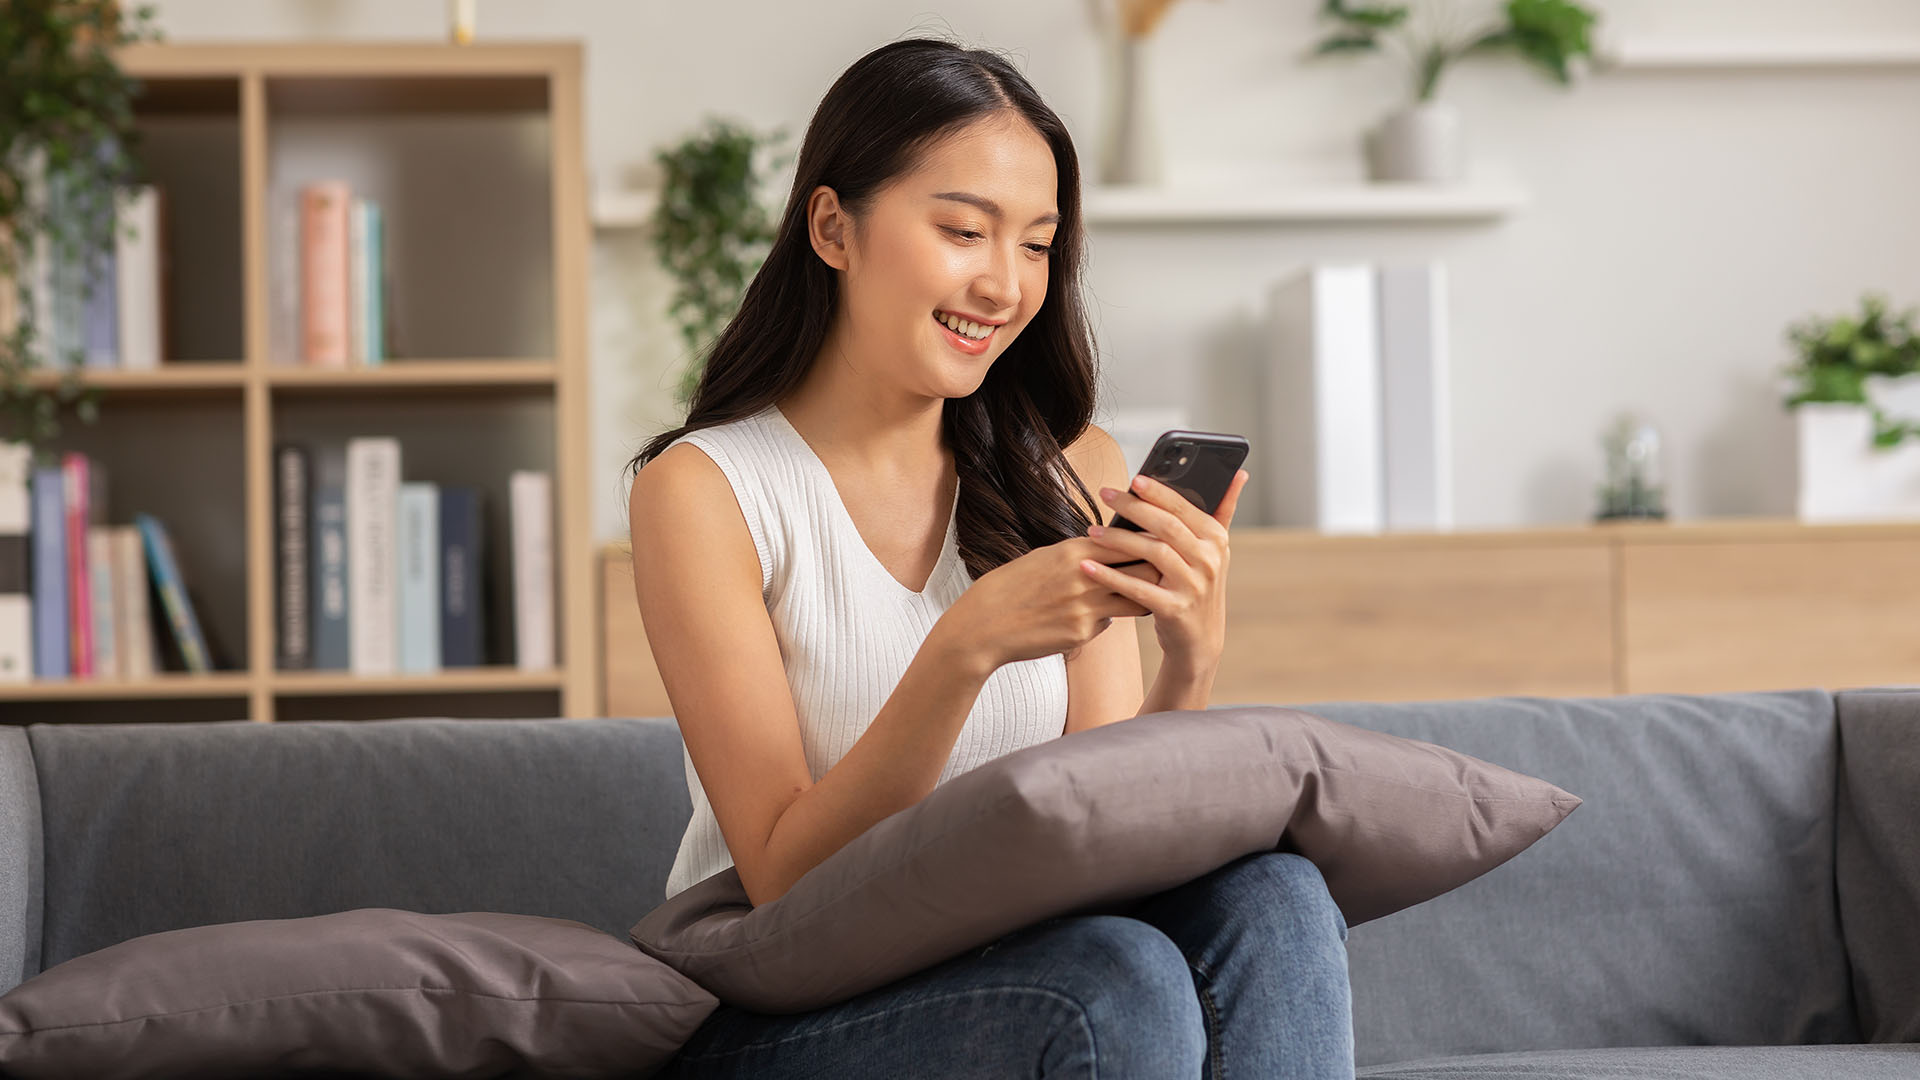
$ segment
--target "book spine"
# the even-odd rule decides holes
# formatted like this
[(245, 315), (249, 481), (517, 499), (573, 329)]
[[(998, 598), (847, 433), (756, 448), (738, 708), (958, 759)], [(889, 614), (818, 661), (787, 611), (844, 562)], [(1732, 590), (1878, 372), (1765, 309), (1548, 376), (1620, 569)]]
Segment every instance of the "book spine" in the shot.
[(115, 585), (119, 593), (116, 613), (120, 621), (120, 649), (125, 677), (129, 679), (149, 679), (157, 668), (148, 599), (149, 573), (139, 529), (135, 526), (117, 526), (110, 530), (116, 570)]
[(333, 181), (309, 185), (302, 190), (302, 333), (304, 362), (314, 366), (343, 367), (347, 364), (348, 332), (348, 225), (350, 192), (346, 183)]
[(159, 596), (176, 644), (189, 672), (206, 673), (211, 669), (204, 640), (166, 531), (159, 521), (149, 514), (136, 514), (136, 523), (141, 531)]
[(366, 270), (367, 232), (366, 200), (355, 196), (349, 204), (348, 275), (348, 297), (347, 362), (349, 366), (364, 366), (366, 362), (367, 279)]
[(309, 461), (305, 446), (281, 443), (275, 450), (276, 561), (277, 667), (287, 670), (307, 669), (312, 665), (308, 551)]
[(399, 668), (404, 672), (428, 673), (440, 670), (442, 660), (440, 644), (439, 517), (439, 491), (435, 484), (414, 482), (401, 485), (399, 496), (400, 604)]
[(484, 664), (482, 591), (479, 586), (483, 566), (481, 542), (482, 530), (478, 489), (467, 487), (442, 488), (440, 512), (441, 546), (441, 619), (442, 663), (445, 668), (479, 666)]
[(88, 678), (95, 674), (93, 647), (91, 582), (86, 536), (89, 519), (91, 483), (87, 474), (88, 458), (77, 452), (69, 452), (62, 457), (62, 472), (65, 485), (66, 553), (71, 671), (74, 676)]
[(157, 188), (145, 184), (122, 193), (120, 203), (123, 220), (115, 241), (115, 294), (118, 323), (118, 344), (121, 366), (130, 370), (151, 370), (162, 364), (162, 309), (160, 293), (160, 196)]
[(314, 668), (325, 670), (347, 670), (350, 666), (350, 602), (344, 448), (335, 443), (319, 449), (314, 471), (313, 530), (313, 581), (310, 605), (313, 611)]
[(116, 253), (112, 245), (94, 255), (89, 264), (83, 314), (85, 365), (90, 368), (114, 368), (119, 366), (118, 317)]
[(515, 648), (515, 665), (522, 670), (547, 670), (554, 666), (556, 656), (553, 576), (551, 490), (549, 473), (519, 469), (510, 475)]
[(366, 363), (376, 366), (383, 364), (386, 358), (386, 299), (387, 277), (385, 270), (385, 239), (384, 216), (380, 203), (369, 202), (367, 206), (367, 264), (368, 302), (366, 326), (367, 340), (365, 347)]
[(32, 545), (33, 549), (33, 612), (35, 620), (34, 660), (37, 677), (60, 679), (70, 676), (67, 610), (64, 476), (59, 466), (37, 467), (33, 473)]
[(0, 443), (0, 683), (20, 683), (33, 679), (33, 612), (31, 579), (32, 561), (30, 553), (32, 509), (31, 490), (32, 456), (30, 447), (22, 443)]
[(357, 675), (387, 675), (397, 671), (397, 566), (395, 536), (401, 458), (398, 440), (390, 437), (365, 437), (348, 440), (347, 449), (347, 510), (350, 629), (350, 669)]
[(109, 529), (102, 525), (92, 525), (86, 531), (86, 538), (92, 602), (90, 614), (93, 634), (95, 676), (102, 678), (123, 678), (118, 651), (119, 644), (115, 629), (115, 595)]

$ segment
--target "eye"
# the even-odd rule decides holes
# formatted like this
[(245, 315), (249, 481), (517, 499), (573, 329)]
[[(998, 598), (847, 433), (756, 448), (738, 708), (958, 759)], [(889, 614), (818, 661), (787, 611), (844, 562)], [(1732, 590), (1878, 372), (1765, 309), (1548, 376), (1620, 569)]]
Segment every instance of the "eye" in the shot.
[(969, 239), (976, 239), (981, 238), (983, 234), (976, 231), (970, 230), (951, 228), (945, 230), (957, 236)]
[(1047, 255), (1051, 250), (1051, 245), (1047, 244), (1030, 244), (1026, 245), (1037, 254), (1043, 257)]

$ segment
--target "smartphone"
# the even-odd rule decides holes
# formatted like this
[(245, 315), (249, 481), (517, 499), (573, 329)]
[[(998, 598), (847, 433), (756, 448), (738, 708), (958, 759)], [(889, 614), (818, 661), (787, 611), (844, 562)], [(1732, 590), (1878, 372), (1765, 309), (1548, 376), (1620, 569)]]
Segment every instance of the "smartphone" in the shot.
[[(1250, 450), (1249, 440), (1237, 434), (1175, 429), (1160, 434), (1138, 472), (1166, 484), (1209, 515), (1215, 512)], [(1106, 527), (1142, 531), (1142, 527), (1116, 513)], [(1148, 561), (1135, 558), (1112, 566), (1129, 566)]]

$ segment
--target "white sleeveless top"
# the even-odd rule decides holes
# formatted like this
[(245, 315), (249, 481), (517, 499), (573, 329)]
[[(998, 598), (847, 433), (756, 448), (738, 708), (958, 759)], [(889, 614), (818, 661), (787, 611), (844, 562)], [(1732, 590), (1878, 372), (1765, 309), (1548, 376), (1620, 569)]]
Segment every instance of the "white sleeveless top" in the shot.
[[(824, 464), (776, 405), (750, 416), (688, 433), (668, 444), (694, 443), (719, 465), (730, 483), (752, 536), (762, 569), (762, 592), (780, 647), (812, 782), (816, 782), (846, 754), (887, 701), (935, 621), (973, 581), (957, 549), (957, 492), (939, 557), (922, 591), (913, 592), (893, 577), (862, 539)], [(938, 784), (1015, 750), (1062, 735), (1069, 698), (1063, 654), (1005, 664), (991, 674), (970, 710)], [(665, 888), (668, 897), (734, 864), (690, 757), (682, 747), (692, 813)]]

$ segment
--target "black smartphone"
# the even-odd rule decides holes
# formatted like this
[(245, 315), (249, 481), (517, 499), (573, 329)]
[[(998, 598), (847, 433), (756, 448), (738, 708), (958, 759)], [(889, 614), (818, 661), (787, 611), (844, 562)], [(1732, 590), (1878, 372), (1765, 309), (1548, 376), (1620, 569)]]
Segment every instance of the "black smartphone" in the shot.
[[(1237, 434), (1175, 429), (1160, 434), (1138, 472), (1166, 484), (1209, 515), (1215, 512), (1250, 450), (1249, 440)], [(1116, 513), (1106, 527), (1143, 531), (1141, 526)], [(1109, 565), (1118, 567), (1144, 563), (1144, 558)]]

